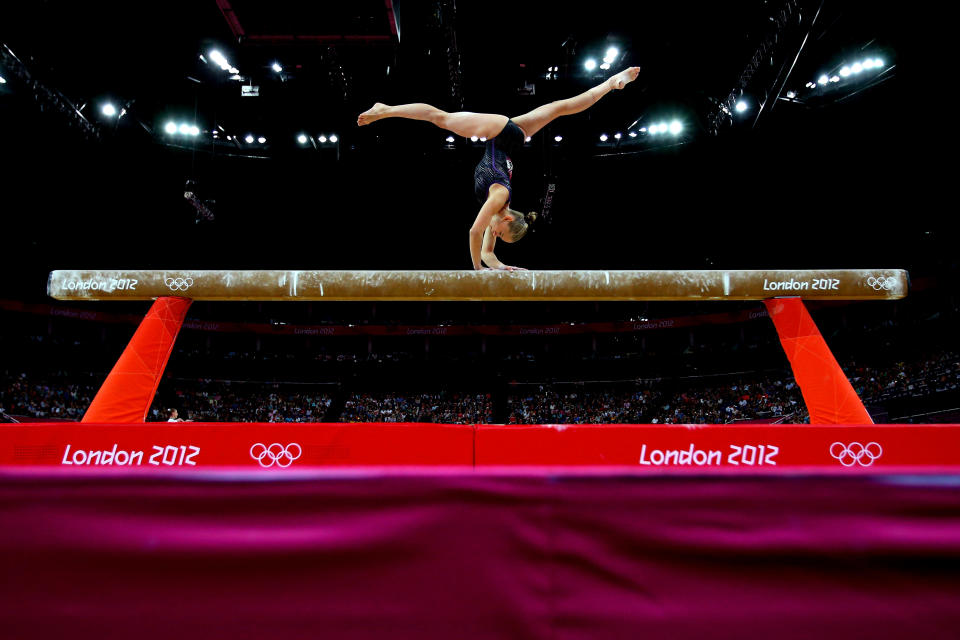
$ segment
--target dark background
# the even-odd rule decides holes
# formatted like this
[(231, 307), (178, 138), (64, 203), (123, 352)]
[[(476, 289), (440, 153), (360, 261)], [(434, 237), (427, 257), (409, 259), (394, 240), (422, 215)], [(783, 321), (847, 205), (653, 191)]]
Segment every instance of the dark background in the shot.
[[(393, 1), (401, 30), (393, 35), (383, 0), (349, 2), (229, 1), (247, 36), (236, 38), (216, 1), (87, 4), (59, 1), (5, 2), (0, 10), (0, 40), (20, 62), (0, 57), (0, 150), (0, 257), (6, 278), (0, 298), (71, 307), (45, 297), (46, 274), (52, 269), (470, 269), (467, 232), (477, 213), (472, 174), (483, 147), (460, 138), (448, 149), (445, 132), (427, 123), (395, 119), (358, 129), (355, 117), (374, 103), (428, 102), (442, 108), (519, 115), (541, 104), (585, 91), (626, 66), (642, 66), (639, 80), (578, 115), (560, 119), (538, 134), (515, 159), (513, 207), (538, 210), (548, 181), (557, 184), (552, 210), (521, 243), (496, 247), (502, 261), (533, 269), (905, 268), (925, 287), (902, 302), (814, 307), (814, 315), (839, 358), (876, 361), (955, 348), (957, 256), (953, 249), (952, 138), (948, 75), (931, 81), (928, 68), (950, 58), (939, 32), (950, 24), (903, 3), (799, 1), (782, 29), (773, 20), (786, 2), (755, 0), (733, 3), (683, 2), (562, 6), (556, 2)], [(617, 336), (491, 341), (483, 354), (480, 339), (405, 339), (324, 341), (183, 332), (167, 373), (272, 379), (341, 380), (361, 374), (386, 385), (449, 381), (452, 369), (467, 379), (680, 377), (787, 366), (769, 321), (735, 326)], [(321, 323), (555, 322), (652, 318), (759, 308), (759, 303), (569, 304), (196, 304), (189, 317), (256, 322)], [(6, 313), (3, 345), (14, 370), (44, 373), (78, 366), (105, 375), (134, 328)], [(736, 86), (754, 54), (776, 32), (743, 92), (751, 108), (711, 129), (711, 117)], [(812, 91), (804, 84), (867, 55), (883, 57), (885, 69)], [(317, 353), (401, 354), (393, 365), (375, 358), (364, 366), (316, 365)], [(629, 129), (677, 117), (686, 127), (678, 138), (625, 137)], [(200, 58), (216, 46), (241, 70), (242, 84)], [(584, 71), (586, 57), (601, 58), (610, 44), (622, 51), (610, 73)], [(214, 221), (201, 220), (183, 196), (187, 179), (215, 213)], [(198, 124), (198, 137), (170, 136), (162, 128), (168, 120)], [(142, 315), (148, 303), (89, 304), (91, 309)], [(340, 137), (338, 144), (297, 144), (299, 133)], [(128, 111), (122, 118), (102, 116), (99, 106), (108, 99)], [(226, 141), (249, 133), (268, 138), (265, 145)], [(260, 97), (240, 97), (240, 84), (259, 85)], [(624, 133), (621, 143), (600, 143), (599, 134)], [(43, 350), (28, 340), (47, 335)], [(255, 354), (242, 367), (236, 353)]]
[[(516, 158), (514, 207), (535, 210), (544, 194), (545, 172), (556, 176), (557, 188), (550, 220), (520, 244), (497, 248), (504, 262), (537, 269), (905, 267), (918, 274), (952, 268), (946, 214), (929, 126), (914, 69), (927, 63), (912, 46), (902, 5), (867, 2), (804, 2), (797, 24), (784, 29), (773, 55), (744, 90), (753, 108), (714, 136), (707, 131), (708, 115), (730, 91), (770, 27), (778, 2), (618, 4), (600, 9), (543, 2), (456, 2), (398, 2), (402, 36), (368, 43), (275, 45), (236, 41), (214, 0), (145, 6), (118, 3), (5, 2), (2, 37), (35, 77), (73, 103), (100, 132), (100, 141), (88, 141), (64, 115), (41, 105), (30, 88), (12, 78), (0, 88), (0, 129), (4, 158), (2, 205), (6, 267), (27, 275), (19, 294), (42, 299), (44, 273), (53, 268), (277, 268), (354, 269), (471, 268), (466, 233), (479, 208), (472, 193), (472, 171), (483, 150), (461, 139), (446, 150), (444, 132), (427, 123), (397, 119), (358, 129), (355, 116), (375, 102), (427, 101), (447, 110), (489, 111), (514, 116), (545, 102), (577, 94), (603, 80), (584, 71), (582, 61), (615, 43), (623, 53), (611, 73), (634, 64), (644, 68), (638, 81), (583, 113), (553, 122)], [(248, 34), (391, 34), (383, 2), (314, 3), (236, 1), (231, 5)], [(803, 87), (834, 64), (875, 53), (887, 61), (882, 83), (856, 82), (820, 95)], [(681, 118), (687, 128), (676, 144), (600, 145), (598, 136), (664, 116)], [(795, 57), (811, 17), (819, 14), (784, 88), (801, 92), (797, 102), (770, 100), (758, 118), (755, 106), (781, 66)], [(262, 89), (258, 98), (240, 98), (239, 83), (198, 57), (215, 45)], [(185, 180), (194, 179), (217, 219), (201, 224), (183, 196)], [(209, 132), (217, 126), (234, 135), (266, 135), (268, 145), (213, 142)], [(299, 133), (338, 133), (339, 145), (301, 148), (294, 138)], [(188, 139), (163, 133), (166, 120), (196, 122), (204, 134)], [(109, 97), (119, 106), (133, 100), (123, 119), (101, 117), (98, 106)], [(452, 31), (461, 63), (456, 91), (446, 61)], [(268, 67), (275, 59), (285, 66), (283, 81)], [(523, 83), (534, 83), (535, 96), (517, 95)], [(542, 77), (554, 65), (562, 67), (555, 81)]]

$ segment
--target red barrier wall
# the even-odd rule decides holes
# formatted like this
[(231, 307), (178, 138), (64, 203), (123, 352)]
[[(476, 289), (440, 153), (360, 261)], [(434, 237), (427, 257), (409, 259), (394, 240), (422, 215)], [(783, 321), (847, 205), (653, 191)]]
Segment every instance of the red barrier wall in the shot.
[(745, 470), (771, 468), (883, 468), (911, 466), (960, 467), (960, 426), (954, 425), (737, 425), (576, 425), (509, 426), (479, 425), (476, 440), (476, 466), (519, 465), (552, 466), (600, 466), (619, 465), (650, 470), (666, 467), (702, 468), (721, 467)]
[(880, 472), (908, 468), (960, 469), (960, 426), (956, 425), (517, 425), (458, 425), (407, 423), (312, 424), (308, 423), (150, 423), (135, 425), (93, 425), (76, 423), (0, 424), (0, 465), (50, 465), (68, 469), (118, 467), (152, 469), (206, 469), (220, 467), (285, 468), (387, 466), (479, 466), (617, 467), (638, 472), (658, 471), (666, 467), (691, 470), (775, 471), (783, 469), (812, 469)]
[(142, 423), (138, 425), (59, 424), (0, 424), (0, 465), (54, 465), (67, 468), (112, 467), (132, 467), (162, 469), (180, 468), (243, 467), (277, 469), (316, 466), (442, 465), (473, 466), (474, 428), (469, 425), (348, 423)]

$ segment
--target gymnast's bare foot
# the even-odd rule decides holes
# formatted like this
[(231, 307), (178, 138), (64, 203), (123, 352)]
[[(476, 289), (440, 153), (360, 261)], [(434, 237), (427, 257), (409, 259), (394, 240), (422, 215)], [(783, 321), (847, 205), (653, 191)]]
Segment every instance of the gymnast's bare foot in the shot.
[(637, 78), (640, 71), (640, 67), (631, 67), (611, 77), (608, 81), (613, 89), (619, 90), (624, 88), (625, 85), (633, 81)]
[(373, 107), (359, 115), (357, 120), (358, 126), (363, 126), (371, 123), (384, 117), (389, 107), (387, 105), (377, 102)]

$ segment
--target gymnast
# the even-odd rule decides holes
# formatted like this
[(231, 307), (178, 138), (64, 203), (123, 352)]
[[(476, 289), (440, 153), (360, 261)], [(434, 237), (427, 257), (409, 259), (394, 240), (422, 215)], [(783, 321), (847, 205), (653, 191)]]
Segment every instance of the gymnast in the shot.
[(497, 237), (509, 243), (521, 240), (536, 217), (536, 212), (524, 214), (509, 207), (512, 191), (513, 162), (510, 156), (522, 147), (526, 137), (531, 137), (557, 117), (574, 114), (584, 111), (613, 89), (620, 89), (637, 78), (640, 67), (630, 67), (580, 95), (541, 106), (528, 113), (511, 119), (503, 115), (467, 112), (448, 113), (425, 103), (417, 103), (394, 106), (378, 103), (357, 117), (358, 126), (364, 126), (384, 118), (395, 117), (427, 121), (461, 136), (486, 138), (485, 153), (475, 170), (475, 195), (482, 206), (469, 232), (469, 247), (474, 270), (525, 270), (519, 267), (509, 266), (498, 260), (493, 251)]

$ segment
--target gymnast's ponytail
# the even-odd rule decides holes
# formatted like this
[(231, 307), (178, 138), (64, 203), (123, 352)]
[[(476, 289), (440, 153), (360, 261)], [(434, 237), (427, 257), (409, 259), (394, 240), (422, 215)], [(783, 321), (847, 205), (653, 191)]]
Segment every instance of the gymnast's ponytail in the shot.
[(508, 228), (513, 242), (520, 240), (527, 232), (530, 226), (536, 219), (538, 215), (537, 212), (530, 212), (526, 214), (510, 209), (507, 210), (515, 219), (510, 223)]

